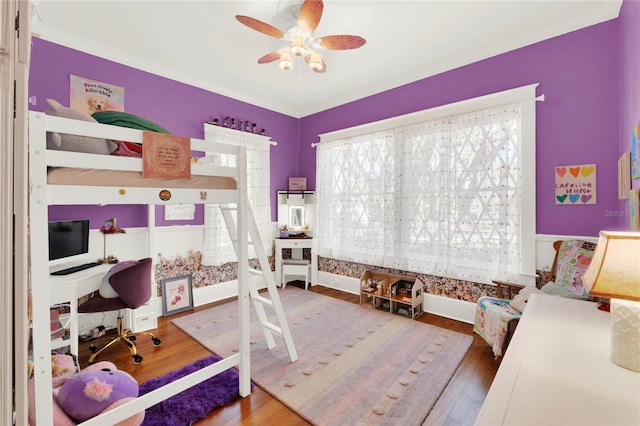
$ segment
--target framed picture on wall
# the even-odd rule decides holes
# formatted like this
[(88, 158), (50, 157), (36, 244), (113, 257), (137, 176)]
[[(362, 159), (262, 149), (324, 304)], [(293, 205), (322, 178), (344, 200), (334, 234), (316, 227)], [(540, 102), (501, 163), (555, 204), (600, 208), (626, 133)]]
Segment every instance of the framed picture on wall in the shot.
[(556, 204), (569, 205), (574, 205), (597, 204), (596, 177), (596, 164), (586, 164), (582, 165), (560, 166), (555, 167), (555, 186)]
[(636, 179), (640, 178), (640, 158), (639, 160), (640, 152), (640, 122), (632, 129), (631, 134), (630, 159), (631, 178)]
[(192, 284), (192, 275), (184, 275), (176, 277), (164, 279), (161, 282), (163, 315), (165, 316), (174, 314), (188, 310), (193, 309)]
[(618, 159), (618, 199), (628, 199), (631, 187), (630, 159), (630, 152), (626, 152)]
[(630, 228), (636, 230), (640, 229), (640, 200), (639, 189), (635, 188), (630, 190)]

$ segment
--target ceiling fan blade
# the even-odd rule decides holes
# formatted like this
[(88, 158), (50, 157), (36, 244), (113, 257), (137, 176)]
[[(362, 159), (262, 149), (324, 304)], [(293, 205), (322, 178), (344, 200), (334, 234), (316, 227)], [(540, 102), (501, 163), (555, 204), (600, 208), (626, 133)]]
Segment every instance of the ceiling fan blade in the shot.
[(318, 44), (321, 48), (329, 50), (345, 50), (354, 49), (358, 48), (362, 46), (366, 43), (365, 39), (359, 36), (351, 35), (334, 35), (330, 36), (326, 36), (317, 38), (314, 40), (314, 44)]
[(299, 12), (297, 24), (298, 28), (310, 34), (314, 33), (320, 21), (323, 11), (323, 2), (318, 0), (305, 0), (301, 6)]
[(283, 38), (284, 32), (279, 29), (259, 20), (246, 16), (240, 15), (236, 15), (236, 19), (241, 23), (250, 28), (267, 35), (278, 39)]
[(283, 50), (286, 50), (284, 49), (280, 49), (280, 50), (273, 52), (271, 52), (265, 55), (258, 60), (258, 63), (261, 64), (269, 63), (280, 59)]

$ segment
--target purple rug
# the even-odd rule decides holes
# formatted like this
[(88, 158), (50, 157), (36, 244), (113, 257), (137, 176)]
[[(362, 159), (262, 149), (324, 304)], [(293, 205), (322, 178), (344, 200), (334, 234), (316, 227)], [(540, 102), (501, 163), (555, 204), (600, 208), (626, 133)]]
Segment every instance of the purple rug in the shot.
[[(231, 368), (168, 399), (147, 409), (145, 415), (143, 426), (154, 426), (158, 425), (175, 426), (191, 425), (195, 422), (202, 419), (215, 408), (226, 405), (239, 395), (239, 385), (238, 372), (235, 368)], [(219, 361), (220, 357), (211, 355), (162, 376), (150, 380), (139, 386), (139, 395), (143, 395), (193, 372)]]

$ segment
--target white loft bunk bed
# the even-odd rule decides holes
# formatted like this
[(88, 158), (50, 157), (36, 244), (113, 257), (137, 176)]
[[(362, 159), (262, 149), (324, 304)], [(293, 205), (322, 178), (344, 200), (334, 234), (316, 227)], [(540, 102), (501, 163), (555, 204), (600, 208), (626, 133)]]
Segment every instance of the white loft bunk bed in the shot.
[[(90, 419), (82, 424), (113, 424), (147, 408), (232, 367), (239, 369), (239, 394), (244, 397), (250, 394), (249, 298), (253, 299), (256, 308), (263, 308), (255, 301), (272, 306), (278, 315), (281, 329), (263, 321), (265, 311), (257, 309), (270, 348), (276, 346), (269, 332), (274, 331), (284, 337), (292, 359), (297, 358), (275, 288), (270, 300), (259, 296), (250, 285), (248, 257), (249, 234), (255, 225), (247, 199), (246, 148), (191, 138), (191, 150), (236, 156), (236, 167), (226, 167), (196, 163), (191, 165), (192, 180), (163, 180), (142, 178), (142, 160), (138, 158), (90, 154), (46, 149), (46, 131), (139, 143), (143, 143), (143, 131), (50, 116), (33, 111), (29, 115), (29, 173), (30, 277), (32, 300), (32, 323), (36, 424), (52, 425), (53, 402), (51, 374), (51, 345), (49, 315), (50, 299), (47, 234), (48, 205), (63, 204), (140, 204), (157, 205), (185, 203), (201, 204), (212, 203), (237, 205), (237, 220), (231, 225), (227, 222), (231, 235), (238, 235), (235, 243), (238, 256), (238, 292), (239, 314), (238, 330), (239, 348), (238, 353), (138, 398), (113, 410)], [(171, 200), (161, 201), (158, 194), (162, 190), (171, 190)], [(267, 287), (273, 280), (272, 274), (266, 274)]]

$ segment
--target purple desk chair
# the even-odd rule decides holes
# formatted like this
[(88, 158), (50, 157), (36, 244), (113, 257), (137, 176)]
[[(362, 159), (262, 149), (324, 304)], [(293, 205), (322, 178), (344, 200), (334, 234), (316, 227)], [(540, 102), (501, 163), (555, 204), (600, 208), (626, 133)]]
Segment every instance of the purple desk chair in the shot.
[(151, 297), (151, 276), (152, 258), (146, 258), (138, 260), (121, 262), (113, 267), (105, 277), (111, 287), (104, 291), (101, 287), (101, 292), (78, 306), (78, 313), (92, 313), (112, 311), (118, 310), (117, 327), (117, 336), (98, 349), (94, 342), (90, 347), (91, 355), (88, 361), (89, 365), (93, 364), (96, 357), (104, 350), (117, 342), (122, 342), (128, 347), (135, 364), (142, 362), (143, 357), (138, 353), (134, 342), (139, 335), (149, 335), (155, 347), (161, 345), (161, 340), (150, 332), (134, 333), (124, 328), (123, 313), (124, 308), (135, 309), (145, 304)]

